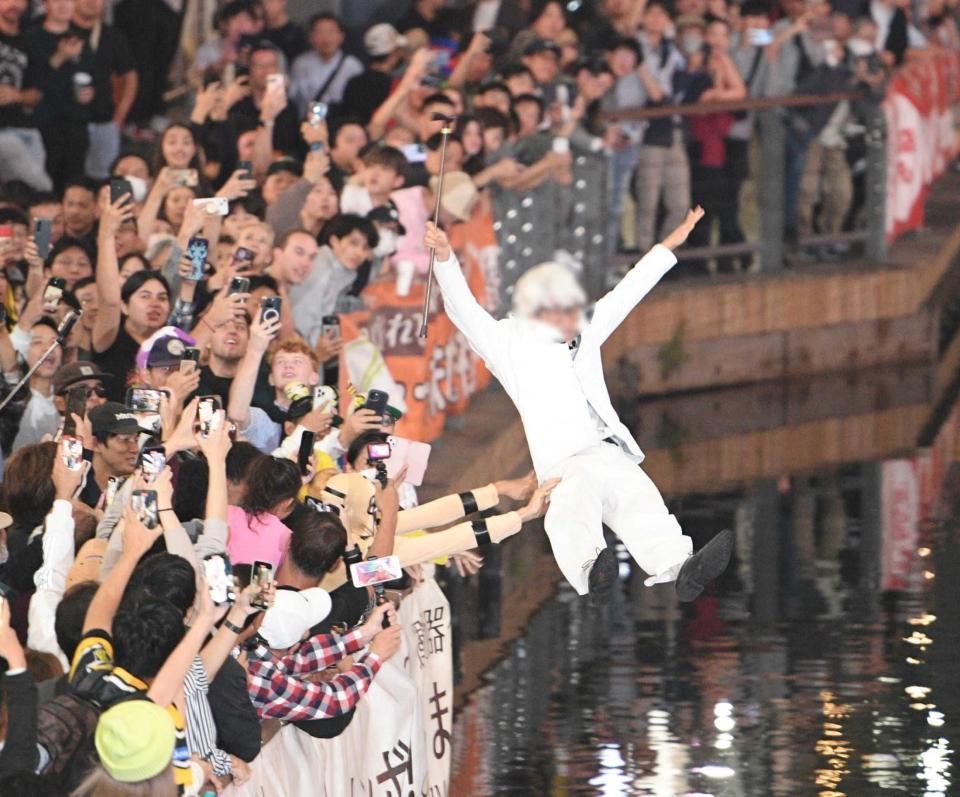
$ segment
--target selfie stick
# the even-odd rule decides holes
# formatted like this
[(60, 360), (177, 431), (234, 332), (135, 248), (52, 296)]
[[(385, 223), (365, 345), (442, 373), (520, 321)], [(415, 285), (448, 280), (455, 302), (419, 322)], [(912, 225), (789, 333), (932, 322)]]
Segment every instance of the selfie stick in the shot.
[[(436, 121), (443, 121), (443, 126), (441, 130), (441, 153), (438, 178), (438, 184), (433, 221), (435, 226), (439, 226), (439, 219), (445, 171), (445, 157), (448, 138), (453, 129), (452, 125), (454, 118), (440, 113), (434, 112), (431, 117)], [(436, 256), (436, 249), (431, 247), (427, 283), (425, 293), (421, 325), (419, 333), (420, 338), (426, 338), (428, 333), (428, 318), (434, 273), (434, 267)]]
[(69, 312), (61, 322), (57, 330), (57, 336), (55, 340), (38, 360), (27, 372), (0, 403), (0, 412), (2, 412), (18, 393), (23, 386), (28, 383), (32, 376), (51, 355), (57, 347), (62, 347), (83, 312), (78, 310)]

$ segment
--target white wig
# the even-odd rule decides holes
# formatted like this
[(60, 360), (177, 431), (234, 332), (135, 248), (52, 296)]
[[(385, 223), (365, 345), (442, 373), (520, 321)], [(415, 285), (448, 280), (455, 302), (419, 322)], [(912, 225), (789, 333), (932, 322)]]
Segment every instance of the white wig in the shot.
[(559, 262), (552, 261), (540, 264), (525, 272), (516, 283), (513, 295), (513, 314), (522, 318), (531, 318), (541, 310), (556, 309), (566, 309), (586, 305), (586, 294), (569, 267)]

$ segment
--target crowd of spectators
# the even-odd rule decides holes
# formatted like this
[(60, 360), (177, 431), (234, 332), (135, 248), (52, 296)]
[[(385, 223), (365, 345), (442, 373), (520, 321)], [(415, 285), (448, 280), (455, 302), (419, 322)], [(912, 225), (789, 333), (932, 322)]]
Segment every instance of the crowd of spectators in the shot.
[[(343, 558), (397, 555), (408, 568), (447, 554), (463, 575), (477, 569), (476, 543), (500, 541), (543, 512), (546, 495), (531, 479), (505, 481), (417, 508), (415, 491), (368, 456), (391, 435), (402, 412), (374, 398), (335, 397), (343, 347), (339, 316), (364, 307), (371, 282), (388, 282), (401, 297), (426, 277), (425, 223), (434, 213), (441, 159), (446, 165), (439, 220), (448, 231), (489, 214), (497, 231), (532, 229), (519, 198), (549, 184), (596, 209), (604, 251), (646, 249), (697, 203), (708, 211), (691, 244), (744, 242), (740, 195), (756, 157), (756, 113), (732, 110), (611, 122), (609, 111), (861, 88), (864, 99), (786, 110), (785, 227), (797, 238), (849, 228), (863, 205), (864, 134), (889, 72), (918, 49), (960, 47), (953, 1), (693, 0), (511, 1), (388, 3), (359, 30), (328, 13), (293, 22), (283, 0), (231, 0), (217, 9), (214, 34), (187, 64), (191, 90), (186, 108), (163, 105), (185, 11), (177, 0), (45, 0), (0, 0), (0, 368), (6, 405), (0, 413), (0, 649), (7, 734), (0, 756), (0, 793), (104, 795), (190, 793), (247, 777), (267, 720), (298, 722), (303, 731), (324, 738), (340, 733), (379, 669), (400, 646), (396, 611), (347, 579)], [(522, 508), (418, 538), (407, 532), (442, 526), (496, 506), (505, 497)], [(598, 195), (584, 196), (578, 169), (587, 158), (596, 168)], [(218, 566), (237, 580), (232, 601), (216, 601)], [(749, 268), (747, 255), (717, 260), (721, 271)], [(797, 254), (823, 260), (844, 251), (835, 244)]]

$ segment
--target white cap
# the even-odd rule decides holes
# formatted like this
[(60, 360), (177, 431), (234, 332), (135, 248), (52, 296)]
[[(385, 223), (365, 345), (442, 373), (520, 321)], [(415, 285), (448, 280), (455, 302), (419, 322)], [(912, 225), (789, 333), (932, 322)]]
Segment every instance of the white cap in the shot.
[[(442, 208), (461, 222), (468, 222), (481, 195), (469, 175), (461, 171), (446, 172), (441, 203)], [(436, 175), (430, 178), (430, 189), (435, 194), (439, 186), (439, 179)]]
[(270, 648), (287, 649), (301, 641), (305, 632), (325, 619), (332, 609), (332, 601), (326, 590), (318, 587), (303, 590), (277, 589), (275, 604), (266, 611), (258, 632)]
[(399, 33), (390, 23), (380, 23), (369, 28), (364, 34), (363, 43), (368, 55), (372, 57), (382, 57), (390, 54), (399, 48), (406, 46), (408, 42), (407, 38)]
[(525, 272), (515, 285), (513, 296), (513, 313), (519, 317), (528, 318), (535, 316), (538, 311), (548, 309), (567, 309), (585, 305), (586, 295), (570, 268), (563, 263), (555, 262), (547, 262), (538, 265)]

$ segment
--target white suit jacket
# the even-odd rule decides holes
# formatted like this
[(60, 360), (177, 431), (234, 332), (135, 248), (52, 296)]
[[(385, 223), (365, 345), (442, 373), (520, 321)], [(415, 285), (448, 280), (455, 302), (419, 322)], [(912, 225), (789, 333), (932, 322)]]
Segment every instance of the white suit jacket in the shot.
[(520, 413), (535, 469), (541, 481), (549, 477), (564, 460), (602, 442), (600, 428), (590, 411), (591, 406), (629, 457), (639, 463), (644, 458), (639, 446), (613, 409), (604, 379), (600, 347), (639, 302), (677, 261), (670, 249), (658, 244), (649, 251), (614, 289), (596, 303), (591, 320), (583, 326), (578, 352), (575, 359), (555, 329), (538, 321), (511, 318), (495, 321), (478, 303), (469, 288), (456, 257), (436, 264), (436, 277), (443, 294), (446, 312), (512, 399)]

